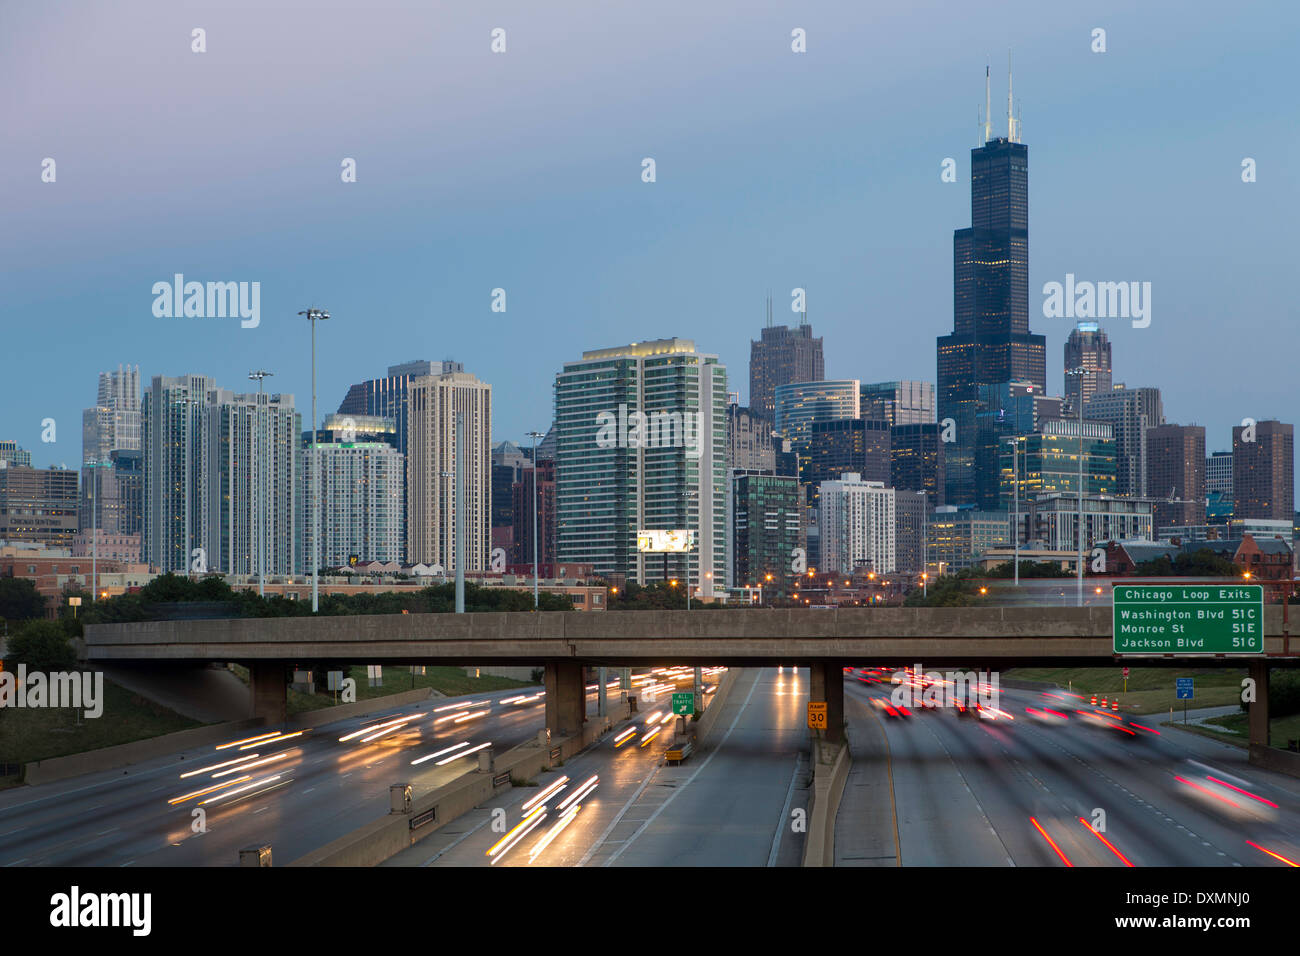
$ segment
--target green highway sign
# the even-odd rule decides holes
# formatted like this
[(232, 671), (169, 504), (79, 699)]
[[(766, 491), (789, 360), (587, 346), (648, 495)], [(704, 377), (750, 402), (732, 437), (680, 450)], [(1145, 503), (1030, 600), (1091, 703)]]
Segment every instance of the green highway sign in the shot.
[(1172, 585), (1117, 585), (1113, 585), (1113, 650), (1116, 655), (1127, 654), (1153, 655), (1264, 654), (1263, 615), (1263, 589), (1261, 585), (1211, 584)]
[(672, 713), (676, 715), (690, 715), (694, 713), (694, 692), (675, 692), (672, 696)]

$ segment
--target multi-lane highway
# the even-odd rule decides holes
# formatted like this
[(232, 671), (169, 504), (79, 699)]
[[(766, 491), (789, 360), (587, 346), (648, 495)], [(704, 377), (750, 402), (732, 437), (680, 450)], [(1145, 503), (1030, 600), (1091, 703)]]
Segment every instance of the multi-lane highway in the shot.
[(960, 716), (955, 708), (906, 707), (910, 713), (891, 713), (883, 706), (894, 687), (860, 681), (858, 671), (846, 676), (846, 715), (855, 762), (836, 825), (838, 865), (1223, 866), (1286, 866), (1285, 860), (1300, 861), (1300, 780), (1247, 765), (1244, 750), (1160, 726), (1158, 717), (1129, 717), (1065, 693), (1001, 689), (1000, 715), (994, 719)]
[[(536, 786), (511, 790), (388, 861), (392, 866), (742, 866), (799, 865), (804, 834), (790, 823), (806, 807), (807, 671), (769, 668), (736, 670), (727, 698), (714, 718), (709, 742), (679, 765), (666, 764), (663, 753), (673, 744), (671, 714), (664, 723), (665, 706), (650, 706), (584, 754), (539, 777)], [(660, 726), (660, 735), (645, 741)]]
[[(539, 688), (428, 701), (317, 728), (293, 737), (261, 737), (251, 731), (231, 747), (196, 749), (133, 767), (0, 793), (0, 866), (30, 865), (163, 866), (236, 865), (241, 847), (270, 843), (275, 864), (280, 866), (384, 814), (391, 783), (411, 782), (417, 795), (445, 784), (478, 766), (474, 755), (457, 759), (457, 754), (490, 742), (498, 753), (535, 737), (543, 723), (544, 701)], [(465, 745), (414, 766), (411, 761), (459, 744)]]

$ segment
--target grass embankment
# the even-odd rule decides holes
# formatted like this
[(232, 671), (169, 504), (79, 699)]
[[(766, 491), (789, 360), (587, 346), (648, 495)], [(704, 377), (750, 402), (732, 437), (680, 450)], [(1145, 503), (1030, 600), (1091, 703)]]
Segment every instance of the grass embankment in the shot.
[[(1249, 736), (1249, 727), (1248, 714), (1238, 713), (1209, 719), (1200, 725), (1200, 729), (1207, 732), (1209, 736), (1245, 746)], [(1300, 739), (1300, 714), (1270, 720), (1270, 735), (1271, 745), (1276, 748), (1285, 748), (1288, 740)], [(1179, 723), (1176, 712), (1173, 723)]]
[[(200, 722), (185, 717), (105, 679), (103, 709), (100, 717), (87, 720), (82, 712), (72, 708), (0, 708), (0, 763), (24, 763), (88, 751), (150, 738), (199, 726)], [(0, 777), (0, 787), (18, 783), (18, 777)]]
[[(356, 681), (356, 700), (360, 701), (388, 696), (417, 688), (430, 688), (445, 696), (455, 696), (535, 686), (529, 682), (491, 675), (476, 677), (467, 676), (462, 667), (427, 666), (424, 675), (416, 674), (412, 676), (407, 666), (385, 667), (383, 675), (383, 686), (370, 688), (366, 665), (350, 667), (345, 675)], [(288, 703), (289, 715), (317, 710), (336, 705), (335, 695), (331, 693), (304, 694), (290, 689)]]
[(1172, 707), (1176, 715), (1183, 709), (1183, 702), (1177, 699), (1175, 679), (1179, 677), (1193, 677), (1195, 682), (1194, 698), (1187, 702), (1189, 708), (1240, 704), (1241, 682), (1247, 675), (1246, 668), (1170, 668), (1132, 667), (1125, 692), (1121, 666), (1097, 668), (1016, 668), (1005, 673), (1008, 678), (1052, 682), (1078, 693), (1095, 693), (1118, 697), (1125, 711), (1136, 714), (1168, 713)]

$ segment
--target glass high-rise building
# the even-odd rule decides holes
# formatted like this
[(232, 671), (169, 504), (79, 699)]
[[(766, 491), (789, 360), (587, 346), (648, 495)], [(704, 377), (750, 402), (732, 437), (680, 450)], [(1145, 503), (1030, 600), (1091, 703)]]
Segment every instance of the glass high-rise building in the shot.
[(834, 380), (797, 382), (779, 386), (775, 393), (775, 430), (781, 438), (790, 440), (792, 448), (801, 457), (806, 456), (812, 440), (812, 423), (860, 418), (860, 384), (858, 380)]
[(1046, 337), (1029, 332), (1027, 147), (1018, 141), (1016, 123), (1008, 118), (1008, 136), (993, 138), (986, 132), (984, 144), (971, 152), (971, 227), (954, 232), (954, 332), (937, 338), (937, 413), (939, 420), (953, 419), (956, 441), (949, 444), (946, 456), (946, 500), (951, 504), (975, 504), (981, 487), (988, 488), (995, 484), (977, 473), (993, 465), (977, 455), (981, 385), (1025, 380), (1046, 390)]
[(794, 549), (805, 547), (802, 510), (798, 480), (793, 476), (774, 475), (771, 471), (738, 471), (730, 473), (731, 495), (729, 500), (728, 531), (731, 543), (728, 582), (733, 587), (763, 587), (765, 595), (785, 596), (790, 593), (790, 584), (796, 576), (793, 570)]
[(163, 572), (188, 573), (200, 558), (207, 570), (248, 576), (264, 568), (267, 574), (291, 574), (294, 570), (296, 472), (301, 421), (291, 394), (247, 394), (219, 388), (206, 376), (189, 375), (177, 377), (155, 376), (142, 401), (143, 559)]
[(860, 389), (860, 413), (863, 418), (885, 420), (890, 426), (903, 425), (926, 424), (935, 422), (935, 386), (932, 382), (910, 381), (863, 383)]
[(1036, 432), (1016, 437), (1015, 459), (1009, 442), (1001, 446), (999, 458), (1001, 481), (1000, 509), (1010, 511), (1017, 494), (1013, 476), (1018, 475), (1018, 497), (1022, 511), (1032, 498), (1057, 493), (1078, 494), (1081, 451), (1084, 457), (1082, 471), (1084, 496), (1114, 495), (1116, 487), (1116, 450), (1111, 425), (1083, 420), (1081, 439), (1078, 420), (1061, 419), (1045, 422)]
[[(670, 338), (584, 352), (580, 360), (565, 364), (555, 381), (557, 554), (558, 561), (591, 564), (599, 575), (620, 575), (640, 583), (686, 578), (688, 566), (692, 587), (706, 597), (723, 590), (726, 570), (726, 369), (714, 355), (697, 352), (693, 341)], [(689, 530), (697, 535), (693, 553), (638, 553), (638, 530)]]

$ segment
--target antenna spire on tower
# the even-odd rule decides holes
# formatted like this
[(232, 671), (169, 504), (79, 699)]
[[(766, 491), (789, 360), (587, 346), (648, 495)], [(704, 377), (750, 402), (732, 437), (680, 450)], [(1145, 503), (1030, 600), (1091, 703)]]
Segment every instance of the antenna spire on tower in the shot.
[(987, 144), (991, 138), (991, 128), (990, 113), (991, 109), (990, 88), (990, 68), (986, 62), (986, 100), (984, 116), (984, 143)]
[(1012, 74), (1012, 53), (1010, 49), (1008, 52), (1008, 86), (1007, 117), (1008, 139), (1011, 142), (1017, 142), (1017, 135), (1016, 124), (1013, 113)]

